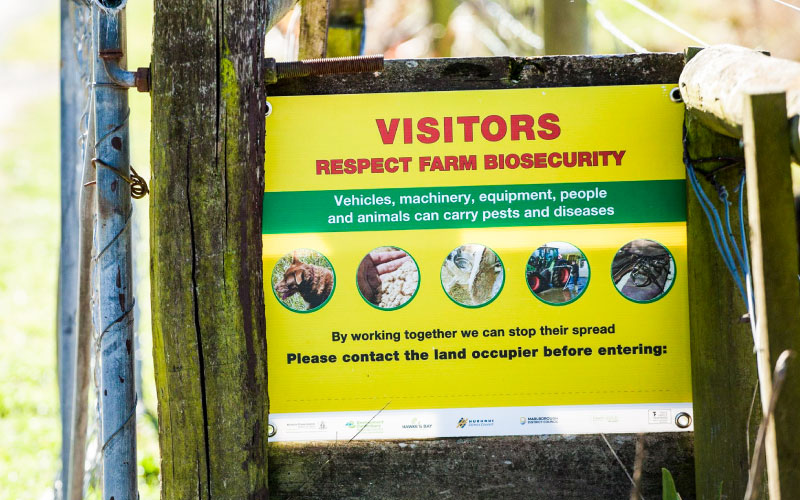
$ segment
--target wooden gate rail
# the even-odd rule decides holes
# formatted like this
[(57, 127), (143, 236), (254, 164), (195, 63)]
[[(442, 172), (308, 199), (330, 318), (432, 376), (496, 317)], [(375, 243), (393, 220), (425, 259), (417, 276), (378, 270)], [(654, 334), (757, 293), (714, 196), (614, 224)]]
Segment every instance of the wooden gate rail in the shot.
[(745, 120), (745, 94), (764, 94), (778, 91), (786, 93), (786, 115), (790, 121), (790, 130), (792, 154), (796, 162), (800, 162), (800, 93), (800, 62), (770, 57), (758, 51), (731, 45), (720, 45), (701, 50), (690, 48), (688, 54), (692, 56), (681, 75), (680, 82), (681, 93), (688, 112), (714, 131), (736, 138), (742, 138), (743, 124)]

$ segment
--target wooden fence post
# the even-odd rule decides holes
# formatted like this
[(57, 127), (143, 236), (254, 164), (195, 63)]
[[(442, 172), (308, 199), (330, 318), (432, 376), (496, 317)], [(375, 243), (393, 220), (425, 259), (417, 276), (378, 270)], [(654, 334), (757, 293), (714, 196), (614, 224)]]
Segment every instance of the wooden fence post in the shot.
[(586, 0), (576, 0), (572, 1), (560, 0), (543, 0), (543, 9), (544, 47), (546, 55), (562, 55), (585, 54), (590, 53), (588, 34), (588, 9)]
[(327, 47), (328, 13), (329, 15), (329, 0), (303, 0), (301, 3), (301, 10), (298, 59), (301, 60), (321, 58), (326, 57)]
[[(760, 338), (764, 340), (769, 329), (768, 350), (761, 350), (759, 371), (763, 381), (771, 379), (772, 363), (785, 348), (797, 350), (800, 345), (800, 292), (798, 288), (798, 247), (795, 235), (795, 218), (791, 192), (790, 155), (800, 159), (800, 146), (797, 116), (800, 100), (783, 95), (795, 96), (800, 88), (800, 63), (766, 56), (750, 49), (727, 45), (687, 51), (690, 58), (680, 76), (680, 90), (687, 109), (687, 123), (701, 123), (718, 134), (744, 139), (752, 255), (751, 266), (753, 281)], [(735, 334), (735, 328), (696, 328), (695, 320), (714, 326), (714, 315), (726, 312), (714, 306), (707, 311), (692, 315), (694, 393), (698, 496), (716, 498), (711, 480), (734, 486), (731, 490), (723, 488), (728, 497), (743, 497), (746, 471), (727, 466), (732, 463), (741, 464), (744, 454), (735, 442), (742, 439), (741, 425), (736, 417), (726, 417), (726, 412), (741, 411), (742, 402), (733, 401), (743, 397), (743, 376), (754, 376), (756, 363), (753, 355), (727, 345), (720, 345), (718, 353), (728, 353), (732, 367), (716, 366), (723, 359), (711, 349), (696, 351), (698, 343), (714, 344), (713, 336), (721, 336), (738, 344), (743, 336)], [(767, 437), (768, 468), (773, 479), (780, 473), (781, 491), (772, 486), (771, 498), (793, 498), (800, 489), (800, 433), (792, 431), (798, 420), (794, 412), (800, 402), (800, 376), (791, 365), (775, 413), (776, 431), (772, 439)], [(698, 285), (702, 302), (693, 299), (692, 308), (713, 306), (714, 300), (702, 294), (703, 286)], [(732, 155), (730, 150), (712, 147), (699, 156)], [(748, 356), (751, 369), (739, 364), (744, 353)], [(761, 397), (768, 400), (771, 387), (761, 387)], [(721, 385), (727, 369), (731, 386)], [(692, 216), (690, 203), (689, 229), (692, 242)], [(712, 136), (712, 141), (726, 142), (721, 136)], [(690, 244), (690, 259), (699, 262), (693, 252)], [(703, 417), (707, 410), (713, 418), (709, 420)], [(762, 411), (755, 411), (753, 417), (761, 417)]]
[[(690, 316), (693, 402), (695, 425), (694, 439), (696, 491), (698, 499), (717, 499), (721, 491), (723, 498), (743, 498), (747, 484), (750, 450), (747, 443), (753, 444), (761, 413), (757, 401), (751, 415), (751, 403), (757, 380), (753, 351), (753, 343), (749, 325), (741, 320), (746, 308), (717, 250), (708, 221), (691, 187), (687, 183), (687, 231), (689, 274)], [(687, 145), (690, 158), (738, 157), (743, 154), (737, 140), (717, 134), (703, 125), (693, 115), (686, 115)], [(722, 205), (709, 183), (698, 176), (711, 201), (718, 210), (722, 210)], [(718, 180), (728, 186), (736, 185), (738, 172), (730, 170), (721, 174)], [(720, 166), (723, 162), (703, 164), (704, 169)], [(734, 227), (740, 227), (737, 214), (732, 223)]]
[[(743, 130), (747, 175), (752, 270), (759, 357), (759, 375), (763, 385), (766, 380), (771, 380), (772, 365), (784, 349), (800, 350), (800, 287), (798, 283), (798, 244), (795, 233), (794, 206), (790, 165), (790, 136), (786, 116), (786, 93), (776, 93), (745, 96)], [(800, 373), (797, 366), (790, 366), (774, 415), (774, 430), (768, 430), (766, 444), (767, 471), (770, 478), (769, 491), (771, 499), (794, 499), (800, 491), (800, 436), (797, 413), (800, 402)], [(771, 386), (762, 387), (762, 399), (769, 401)], [(773, 481), (776, 475), (781, 481)]]
[(327, 57), (338, 57), (360, 55), (362, 43), (366, 28), (364, 13), (366, 0), (330, 0), (330, 5), (327, 44)]
[(460, 3), (456, 0), (430, 0), (430, 7), (431, 11), (430, 22), (435, 30), (432, 41), (434, 56), (439, 57), (449, 57), (454, 39), (453, 35), (448, 33), (447, 29), (451, 15), (455, 9)]
[(159, 438), (162, 457), (162, 499), (213, 498), (267, 498), (267, 383), (260, 216), (264, 189), (263, 169), (265, 121), (264, 40), (267, 27), (293, 3), (282, 0), (242, 0), (222, 3), (209, 0), (155, 0), (152, 95), (151, 266), (154, 364), (159, 405)]

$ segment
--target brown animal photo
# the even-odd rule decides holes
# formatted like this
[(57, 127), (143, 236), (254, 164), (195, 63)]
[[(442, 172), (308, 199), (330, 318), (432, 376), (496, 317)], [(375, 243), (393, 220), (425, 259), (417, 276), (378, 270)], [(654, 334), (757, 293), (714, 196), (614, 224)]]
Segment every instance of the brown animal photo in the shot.
[(309, 312), (321, 308), (330, 298), (333, 292), (335, 281), (333, 269), (329, 261), (320, 253), (314, 250), (306, 249), (298, 249), (280, 258), (273, 269), (272, 278), (272, 285), (276, 298), (286, 307), (291, 310), (301, 312)]

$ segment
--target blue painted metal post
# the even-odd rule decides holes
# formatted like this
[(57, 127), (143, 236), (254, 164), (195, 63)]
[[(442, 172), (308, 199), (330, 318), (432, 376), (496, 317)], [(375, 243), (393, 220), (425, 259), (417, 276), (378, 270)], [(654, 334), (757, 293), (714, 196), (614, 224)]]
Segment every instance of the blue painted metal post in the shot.
[(97, 216), (96, 236), (97, 246), (96, 269), (99, 291), (98, 329), (100, 333), (101, 369), (100, 393), (101, 405), (101, 441), (103, 445), (103, 499), (135, 500), (137, 496), (136, 479), (137, 465), (136, 461), (135, 396), (133, 322), (133, 298), (131, 252), (131, 223), (130, 160), (128, 118), (129, 114), (127, 88), (131, 86), (126, 77), (133, 75), (125, 72), (125, 27), (124, 0), (98, 0), (93, 7), (93, 16), (96, 52), (94, 62), (94, 104), (95, 108)]
[(61, 234), (58, 285), (57, 327), (58, 374), (62, 431), (62, 471), (55, 491), (60, 497), (66, 485), (71, 442), (70, 438), (73, 406), (76, 341), (76, 315), (78, 299), (78, 235), (79, 219), (78, 208), (81, 156), (79, 149), (80, 129), (79, 125), (85, 105), (84, 90), (81, 80), (81, 70), (77, 46), (81, 29), (76, 12), (84, 7), (71, 0), (60, 0), (61, 20), (60, 128), (61, 180)]

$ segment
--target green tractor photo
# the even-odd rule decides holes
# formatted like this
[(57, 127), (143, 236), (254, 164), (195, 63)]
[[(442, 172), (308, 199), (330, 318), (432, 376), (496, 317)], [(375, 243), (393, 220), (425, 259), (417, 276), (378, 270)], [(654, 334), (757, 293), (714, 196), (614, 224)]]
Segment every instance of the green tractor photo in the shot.
[(532, 253), (528, 261), (526, 268), (526, 276), (528, 284), (532, 292), (538, 292), (553, 288), (563, 288), (567, 283), (570, 277), (571, 269), (571, 263), (562, 257), (559, 248), (547, 246), (542, 246)]

